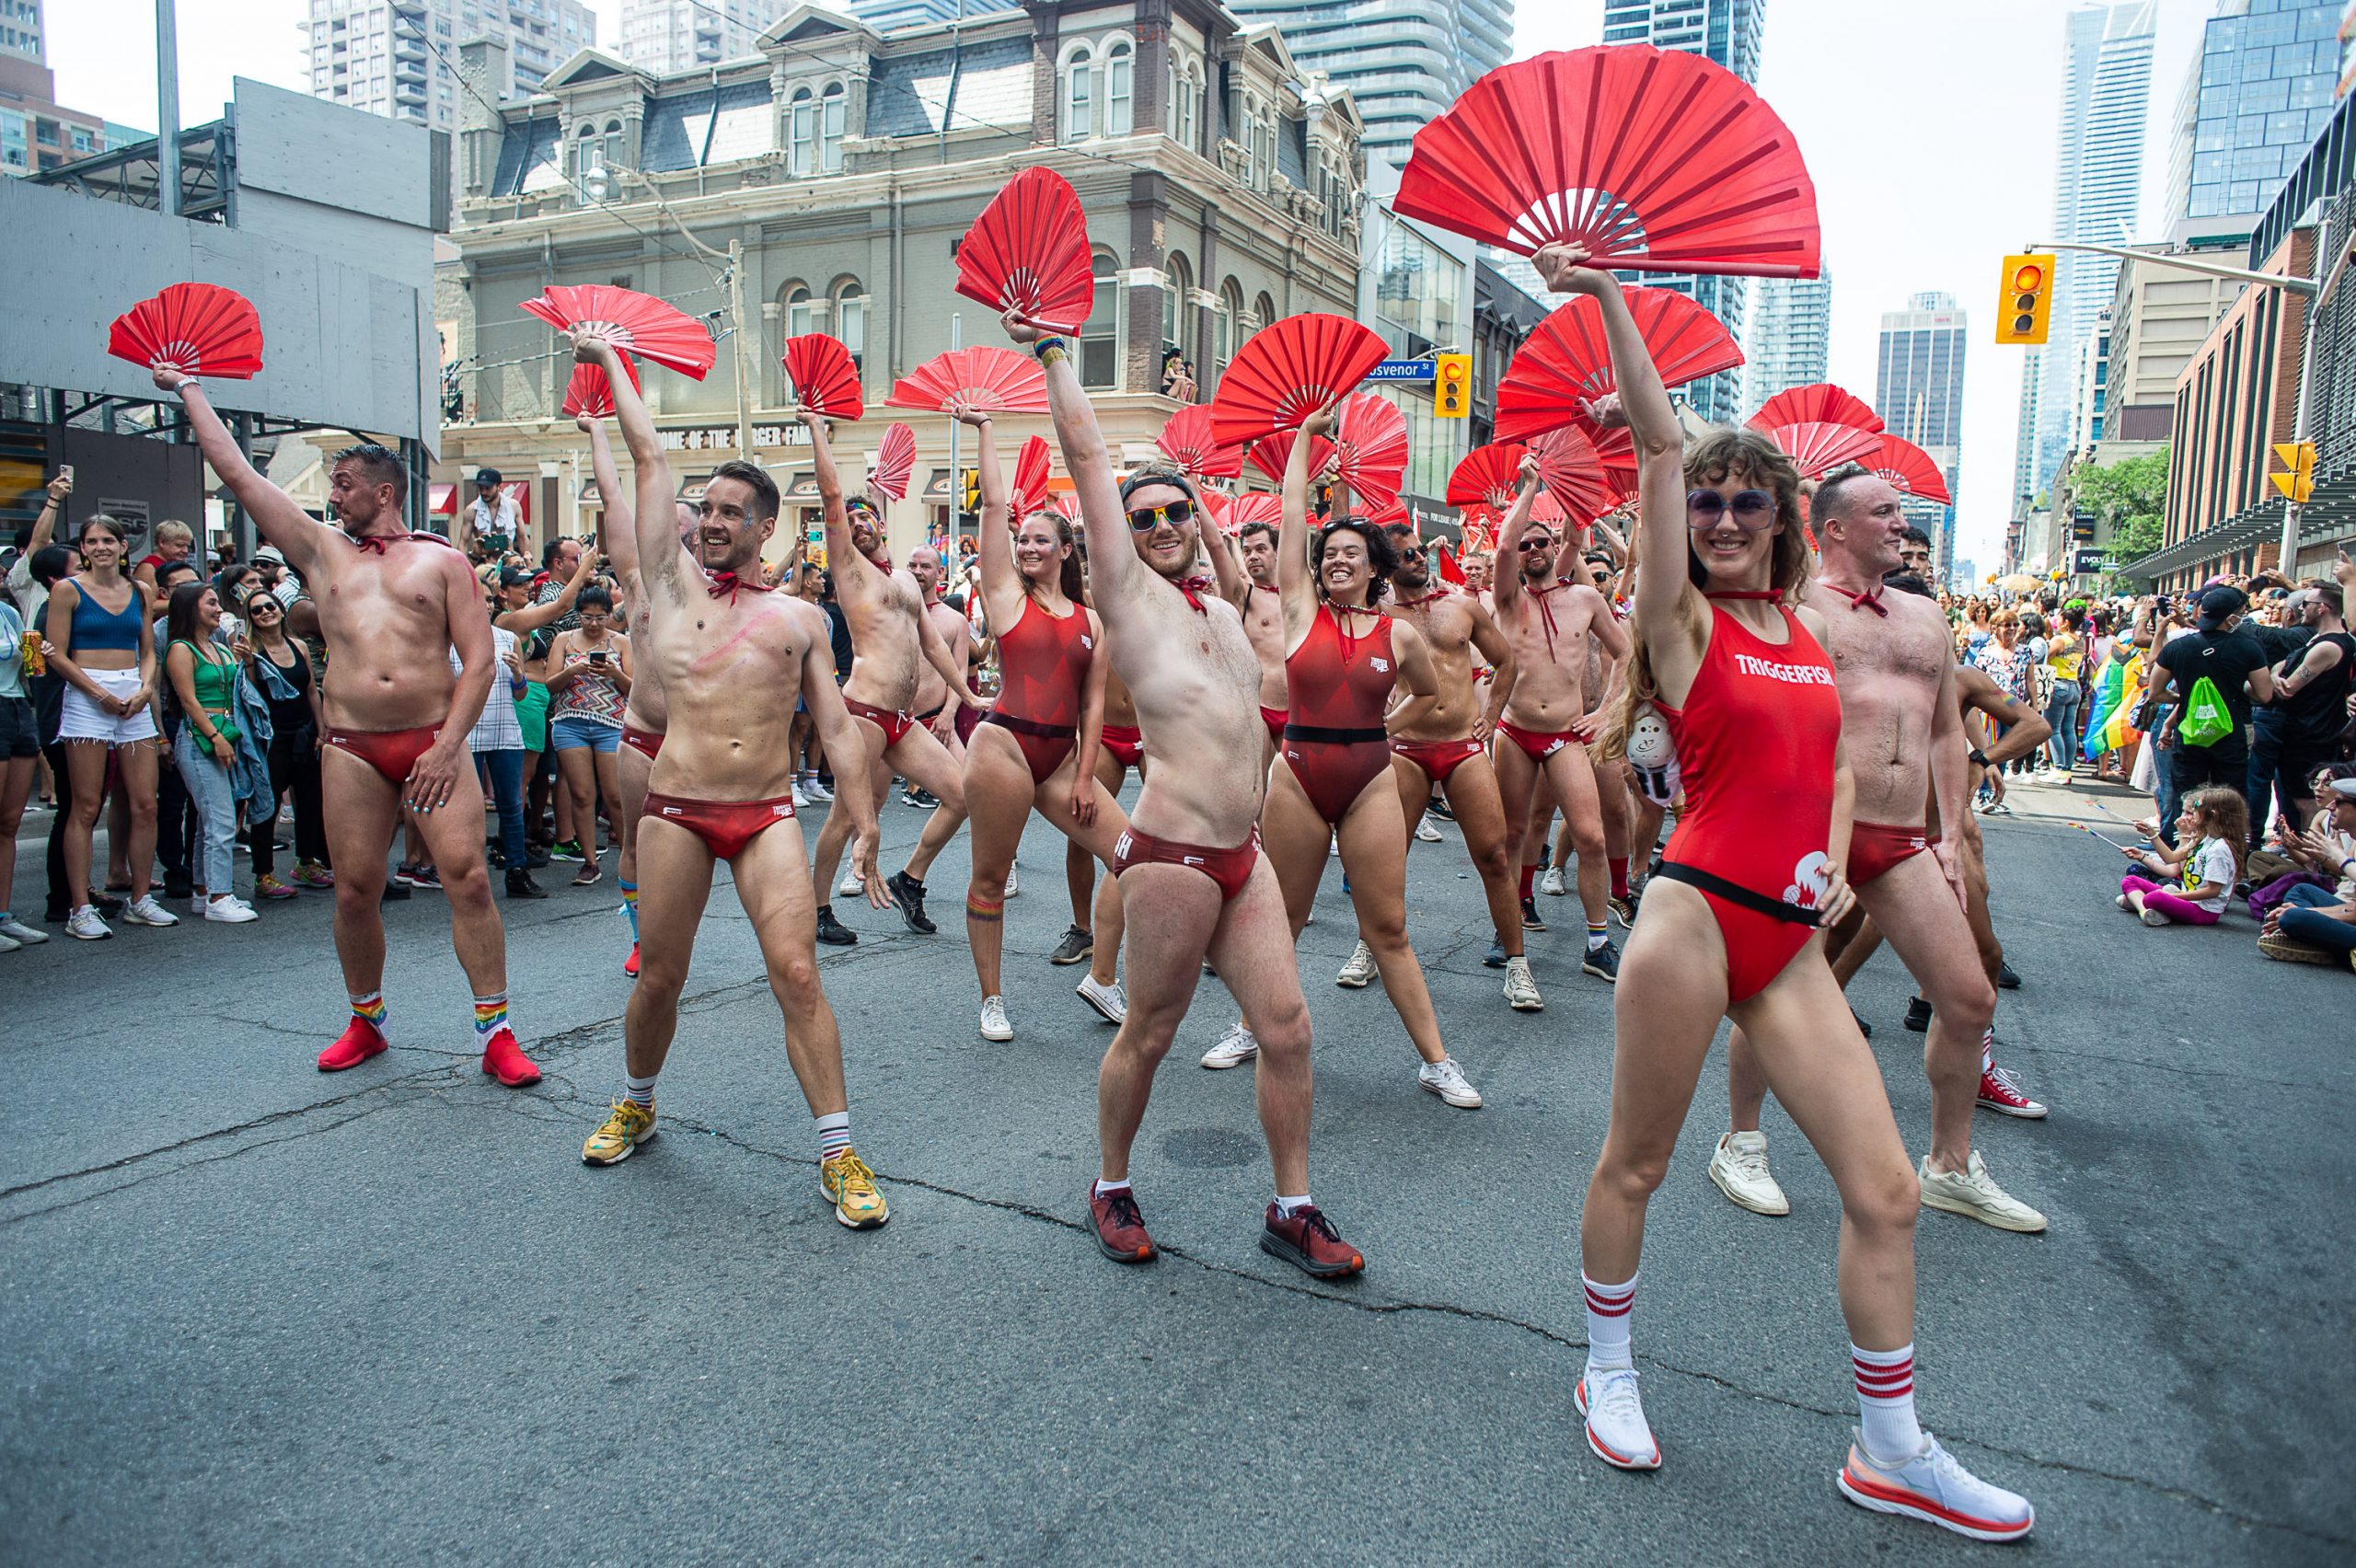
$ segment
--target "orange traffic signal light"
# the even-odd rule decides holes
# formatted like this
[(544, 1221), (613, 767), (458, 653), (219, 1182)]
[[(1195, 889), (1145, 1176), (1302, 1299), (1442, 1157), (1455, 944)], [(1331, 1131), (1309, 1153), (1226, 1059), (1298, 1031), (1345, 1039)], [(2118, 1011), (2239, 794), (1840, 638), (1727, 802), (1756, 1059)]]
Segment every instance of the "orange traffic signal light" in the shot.
[(1470, 386), (1472, 357), (1469, 353), (1452, 352), (1435, 355), (1434, 414), (1438, 419), (1468, 419), (1471, 407)]
[(2048, 340), (2052, 286), (2058, 257), (2050, 254), (2031, 253), (2006, 256), (2001, 278), (1995, 340), (2000, 344), (2042, 345)]

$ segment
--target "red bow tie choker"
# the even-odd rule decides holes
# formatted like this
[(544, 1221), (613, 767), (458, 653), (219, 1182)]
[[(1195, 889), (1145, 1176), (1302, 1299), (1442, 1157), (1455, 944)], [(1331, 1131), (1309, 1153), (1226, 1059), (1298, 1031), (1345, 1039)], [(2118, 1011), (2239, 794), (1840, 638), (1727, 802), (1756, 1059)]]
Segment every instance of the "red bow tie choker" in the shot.
[(1862, 593), (1854, 593), (1825, 581), (1821, 586), (1850, 600), (1854, 609), (1869, 609), (1878, 617), (1887, 617), (1888, 613), (1878, 589), (1870, 589)]
[(1196, 613), (1207, 616), (1207, 612), (1200, 596), (1203, 593), (1214, 590), (1215, 582), (1207, 576), (1196, 575), (1176, 580), (1175, 585)]
[(708, 572), (708, 593), (713, 597), (728, 596), (733, 605), (738, 589), (766, 594), (774, 590), (774, 585), (748, 579), (742, 579), (733, 571)]

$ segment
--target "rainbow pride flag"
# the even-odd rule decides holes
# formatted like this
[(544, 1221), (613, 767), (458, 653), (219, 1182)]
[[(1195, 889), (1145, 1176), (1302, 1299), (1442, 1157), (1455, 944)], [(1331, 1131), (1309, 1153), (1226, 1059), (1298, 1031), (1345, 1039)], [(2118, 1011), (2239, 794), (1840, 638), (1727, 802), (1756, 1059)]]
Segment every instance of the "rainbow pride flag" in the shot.
[(2092, 709), (2083, 746), (2084, 757), (2090, 762), (2107, 752), (2124, 750), (2140, 733), (2129, 722), (2133, 704), (2142, 686), (2143, 663), (2140, 651), (2122, 663), (2114, 658), (2107, 660), (2092, 688)]

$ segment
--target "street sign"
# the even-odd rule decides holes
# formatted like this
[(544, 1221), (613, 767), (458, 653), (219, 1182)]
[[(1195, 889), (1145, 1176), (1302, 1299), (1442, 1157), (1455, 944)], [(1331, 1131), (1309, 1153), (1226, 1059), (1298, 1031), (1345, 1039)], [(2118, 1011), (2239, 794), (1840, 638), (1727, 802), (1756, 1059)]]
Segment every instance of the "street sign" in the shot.
[(1435, 366), (1431, 359), (1386, 359), (1376, 365), (1363, 379), (1372, 382), (1397, 382), (1426, 383), (1434, 379)]

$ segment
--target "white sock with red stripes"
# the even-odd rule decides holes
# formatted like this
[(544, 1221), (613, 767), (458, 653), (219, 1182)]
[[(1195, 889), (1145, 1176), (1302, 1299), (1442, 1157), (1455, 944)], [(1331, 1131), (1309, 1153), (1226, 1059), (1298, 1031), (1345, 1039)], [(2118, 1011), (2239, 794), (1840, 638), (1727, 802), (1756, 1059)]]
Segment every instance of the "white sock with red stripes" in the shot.
[(1632, 1366), (1630, 1319), (1637, 1283), (1636, 1274), (1619, 1285), (1602, 1285), (1582, 1273), (1589, 1344), (1588, 1365), (1591, 1371)]
[(1913, 1394), (1913, 1346), (1910, 1344), (1892, 1351), (1869, 1351), (1852, 1343), (1853, 1366), (1860, 1404), (1862, 1438), (1868, 1456), (1886, 1462), (1899, 1462), (1915, 1456), (1923, 1447), (1923, 1437), (1916, 1417)]

